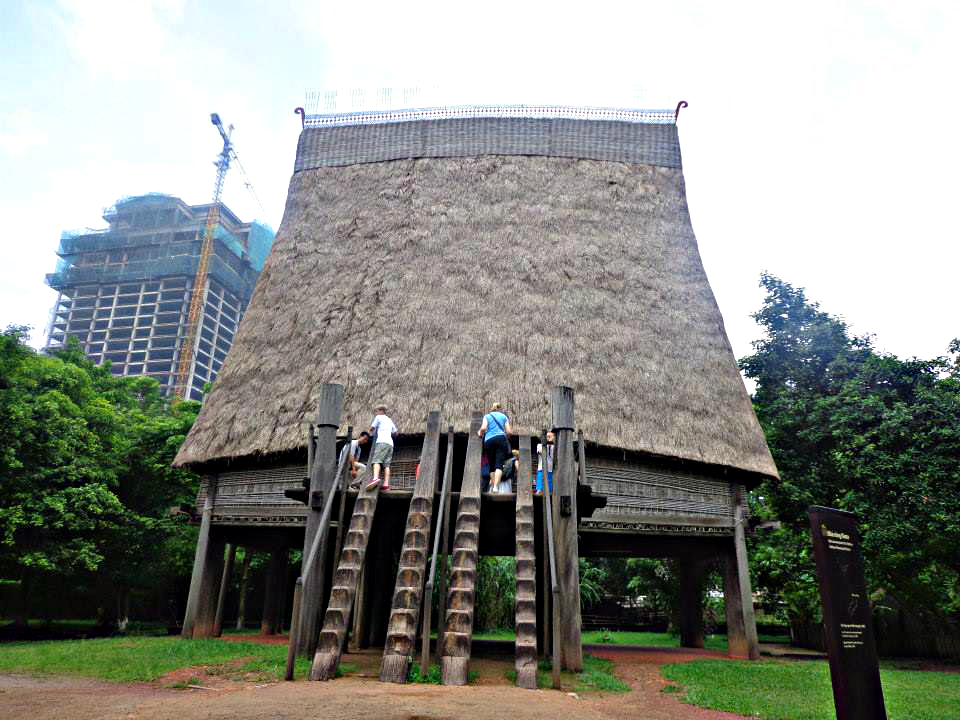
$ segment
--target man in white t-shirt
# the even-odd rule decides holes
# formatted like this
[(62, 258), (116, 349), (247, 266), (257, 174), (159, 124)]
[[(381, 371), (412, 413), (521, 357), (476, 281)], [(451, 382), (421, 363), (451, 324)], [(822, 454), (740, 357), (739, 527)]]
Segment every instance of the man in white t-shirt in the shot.
[(367, 485), (367, 489), (373, 489), (380, 481), (381, 466), (383, 468), (384, 478), (382, 490), (390, 490), (390, 464), (394, 448), (393, 437), (397, 432), (397, 428), (391, 419), (386, 414), (386, 407), (382, 405), (376, 408), (369, 432), (374, 439), (374, 445), (370, 457), (370, 462), (373, 466), (373, 480)]
[(366, 466), (359, 461), (361, 454), (361, 448), (370, 441), (370, 434), (366, 431), (362, 431), (358, 438), (354, 439), (348, 444), (344, 444), (338, 460), (338, 469), (342, 463), (347, 462), (346, 472), (351, 479), (355, 479), (362, 473)]

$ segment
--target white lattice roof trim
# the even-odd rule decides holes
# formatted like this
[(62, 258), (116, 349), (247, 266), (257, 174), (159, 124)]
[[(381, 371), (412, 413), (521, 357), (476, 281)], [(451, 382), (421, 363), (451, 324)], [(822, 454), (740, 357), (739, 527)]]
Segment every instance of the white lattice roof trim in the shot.
[[(670, 124), (675, 122), (675, 111), (670, 109), (645, 109), (640, 106), (644, 97), (641, 92), (623, 93), (596, 91), (578, 96), (586, 100), (595, 100), (599, 102), (569, 103), (516, 101), (508, 95), (510, 101), (503, 101), (505, 93), (497, 92), (500, 102), (477, 102), (475, 98), (488, 93), (472, 91), (455, 91), (429, 88), (389, 88), (310, 91), (306, 96), (304, 122), (306, 126), (341, 126), (375, 124), (458, 118), (546, 118), (600, 120), (653, 124)], [(514, 96), (555, 97), (558, 93), (545, 93), (541, 90), (513, 94)]]

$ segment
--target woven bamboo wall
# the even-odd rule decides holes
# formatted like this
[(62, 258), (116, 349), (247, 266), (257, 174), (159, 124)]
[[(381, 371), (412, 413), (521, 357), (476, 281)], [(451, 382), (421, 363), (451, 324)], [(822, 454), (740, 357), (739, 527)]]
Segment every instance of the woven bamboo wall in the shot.
[[(693, 473), (682, 473), (635, 462), (601, 457), (588, 457), (586, 479), (595, 494), (607, 496), (607, 506), (582, 522), (585, 528), (630, 532), (650, 532), (675, 526), (681, 532), (732, 533), (733, 486), (728, 482)], [(220, 473), (213, 517), (215, 523), (233, 525), (303, 525), (307, 512), (302, 504), (284, 497), (284, 490), (301, 488), (306, 466), (294, 465), (284, 467)], [(398, 447), (393, 458), (391, 485), (398, 489), (412, 489), (419, 455), (417, 447)], [(197, 506), (201, 509), (206, 499), (207, 485), (205, 481), (198, 495)]]

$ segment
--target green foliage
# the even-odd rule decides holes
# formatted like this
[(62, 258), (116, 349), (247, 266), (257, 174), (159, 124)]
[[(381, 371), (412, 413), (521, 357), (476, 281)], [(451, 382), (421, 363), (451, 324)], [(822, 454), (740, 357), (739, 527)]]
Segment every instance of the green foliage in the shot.
[(608, 572), (602, 564), (585, 558), (579, 558), (580, 595), (581, 607), (588, 608), (601, 600), (604, 595), (606, 582), (608, 578)]
[(144, 377), (114, 377), (107, 366), (98, 368), (83, 356), (75, 343), (53, 357), (38, 354), (26, 345), (26, 328), (12, 326), (0, 335), (0, 576), (18, 580), (26, 597), (34, 581), (57, 575), (99, 587), (106, 607), (117, 607), (115, 592), (122, 594), (188, 572), (195, 532), (182, 518), (170, 515), (170, 507), (193, 501), (199, 482), (195, 475), (169, 466), (199, 410), (198, 403), (182, 403), (173, 409), (154, 380)]
[(442, 685), (442, 673), (439, 664), (432, 664), (428, 667), (427, 674), (422, 674), (419, 663), (411, 663), (408, 673), (407, 680), (410, 683), (431, 684)]
[[(687, 663), (664, 665), (661, 671), (664, 677), (683, 686), (683, 701), (689, 704), (769, 720), (818, 720), (835, 717), (828, 665), (823, 662), (794, 662), (705, 660)], [(937, 720), (956, 716), (956, 708), (960, 706), (960, 675), (953, 673), (923, 672), (888, 669), (880, 669), (889, 720)]]
[(878, 600), (888, 594), (916, 610), (942, 615), (960, 613), (960, 491), (960, 342), (952, 342), (949, 356), (928, 360), (904, 360), (874, 351), (869, 338), (852, 336), (845, 322), (824, 312), (806, 298), (804, 291), (765, 273), (760, 280), (768, 295), (755, 318), (765, 329), (765, 337), (754, 344), (754, 354), (740, 360), (745, 375), (756, 382), (754, 404), (782, 478), (780, 482), (768, 482), (752, 494), (752, 509), (757, 516), (781, 518), (784, 529), (753, 541), (752, 560), (759, 586), (786, 603), (787, 612), (795, 619), (814, 619), (818, 610), (805, 511), (810, 504), (828, 505), (853, 512), (860, 518), (869, 584)]
[(474, 627), (479, 632), (511, 628), (515, 625), (516, 569), (516, 561), (514, 557), (488, 557), (479, 557), (477, 569), (477, 582)]
[(679, 598), (679, 585), (676, 573), (672, 561), (649, 558), (632, 558), (627, 561), (627, 571), (631, 574), (627, 583), (627, 590), (635, 596), (639, 596), (643, 598), (645, 606), (664, 614), (672, 614), (678, 606)]

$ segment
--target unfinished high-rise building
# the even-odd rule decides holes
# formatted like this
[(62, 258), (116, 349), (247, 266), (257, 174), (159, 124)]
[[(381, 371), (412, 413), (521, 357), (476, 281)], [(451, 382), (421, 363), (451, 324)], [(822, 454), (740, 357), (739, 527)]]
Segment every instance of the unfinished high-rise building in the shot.
[[(46, 276), (46, 283), (59, 293), (47, 330), (46, 349), (57, 349), (75, 337), (88, 358), (99, 364), (109, 361), (115, 375), (149, 375), (172, 393), (177, 380), (179, 354), (188, 335), (188, 315), (210, 205), (189, 205), (175, 196), (153, 194), (122, 199), (103, 213), (108, 229), (63, 232), (59, 243), (57, 271)], [(274, 231), (258, 222), (244, 223), (225, 206), (221, 204), (204, 288), (205, 298), (183, 397), (200, 400), (206, 383), (216, 380), (274, 238)]]

